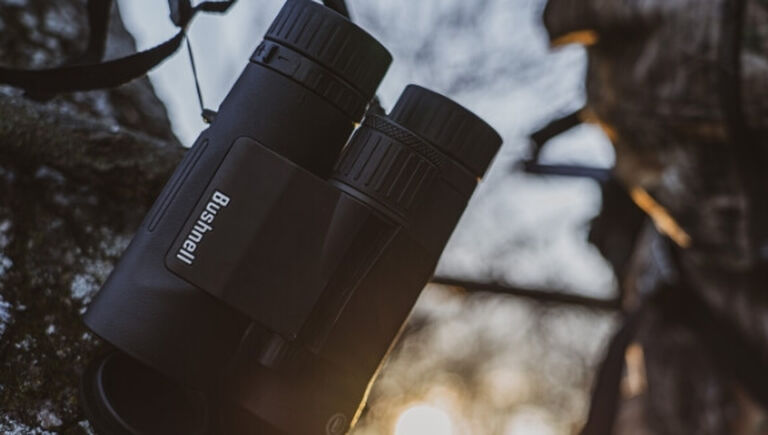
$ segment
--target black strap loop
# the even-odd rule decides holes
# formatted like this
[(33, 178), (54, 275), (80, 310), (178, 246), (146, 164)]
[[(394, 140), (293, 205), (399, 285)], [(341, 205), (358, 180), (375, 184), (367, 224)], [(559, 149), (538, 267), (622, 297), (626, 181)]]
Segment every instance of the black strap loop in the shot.
[(553, 138), (583, 123), (580, 116), (584, 109), (583, 107), (581, 109), (554, 120), (549, 123), (545, 126), (530, 135), (533, 147), (533, 159), (538, 161), (538, 157), (542, 149), (547, 142)]
[(89, 43), (86, 52), (77, 63), (85, 63), (101, 61), (103, 59), (105, 52), (109, 20), (113, 2), (112, 0), (88, 0), (89, 36)]
[(122, 58), (106, 62), (67, 66), (57, 68), (38, 70), (32, 70), (12, 69), (0, 67), (0, 82), (30, 91), (56, 93), (100, 89), (114, 87), (140, 77), (177, 50), (184, 37), (183, 32), (179, 32), (175, 37), (151, 49)]
[(183, 28), (188, 24), (192, 17), (193, 13), (193, 9), (189, 0), (168, 0), (170, 12), (170, 17), (173, 23), (178, 27)]
[(56, 93), (91, 90), (115, 87), (141, 77), (172, 54), (177, 51), (185, 37), (184, 29), (198, 12), (224, 13), (238, 0), (218, 1), (206, 1), (194, 7), (190, 6), (189, 0), (170, 0), (172, 20), (181, 29), (174, 37), (150, 49), (121, 58), (104, 62), (99, 62), (103, 54), (106, 39), (108, 18), (112, 0), (89, 0), (89, 21), (92, 26), (88, 52), (82, 57), (91, 60), (87, 63), (63, 66), (56, 68), (36, 70), (17, 69), (0, 67), (0, 83), (6, 84), (36, 93)]

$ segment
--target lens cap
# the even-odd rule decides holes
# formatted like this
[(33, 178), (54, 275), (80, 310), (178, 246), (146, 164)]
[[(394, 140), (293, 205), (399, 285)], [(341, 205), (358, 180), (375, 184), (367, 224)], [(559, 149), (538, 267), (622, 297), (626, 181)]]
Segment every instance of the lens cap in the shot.
[(492, 127), (472, 112), (446, 97), (417, 85), (409, 85), (403, 93), (390, 114), (391, 119), (431, 143), (470, 171), (477, 177), (483, 176), (502, 143), (502, 139)]
[(367, 102), (372, 99), (378, 86), (392, 61), (392, 56), (376, 39), (341, 15), (331, 9), (310, 0), (288, 0), (266, 33), (265, 38), (290, 47), (325, 67), (360, 92)]
[(173, 383), (163, 376), (121, 352), (114, 352), (93, 361), (81, 378), (81, 396), (85, 413), (97, 433), (113, 435), (182, 434), (206, 434), (209, 422), (206, 401), (201, 393), (191, 392)]

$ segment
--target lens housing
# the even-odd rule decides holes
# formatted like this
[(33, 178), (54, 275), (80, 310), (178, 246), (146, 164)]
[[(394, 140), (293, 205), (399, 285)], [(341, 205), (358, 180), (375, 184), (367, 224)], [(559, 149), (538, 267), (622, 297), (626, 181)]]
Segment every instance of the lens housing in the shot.
[(432, 196), (431, 189), (440, 187), (434, 183), (439, 178), (468, 198), (474, 190), (478, 178), (483, 176), (503, 141), (494, 129), (472, 112), (446, 97), (416, 85), (409, 85), (399, 99), (389, 116), (369, 115), (364, 121), (362, 128), (354, 135), (335, 168), (333, 179), (343, 190), (403, 223), (411, 220), (415, 209)]
[(81, 395), (85, 414), (99, 434), (121, 435), (181, 433), (192, 435), (205, 435), (209, 429), (210, 419), (207, 403), (203, 394), (186, 389), (126, 355), (119, 352), (112, 352), (91, 362), (81, 379)]
[(342, 16), (317, 3), (306, 0), (289, 0), (282, 9), (250, 60), (275, 70), (301, 83), (308, 88), (328, 100), (353, 119), (359, 120), (392, 61), (390, 53), (368, 33)]

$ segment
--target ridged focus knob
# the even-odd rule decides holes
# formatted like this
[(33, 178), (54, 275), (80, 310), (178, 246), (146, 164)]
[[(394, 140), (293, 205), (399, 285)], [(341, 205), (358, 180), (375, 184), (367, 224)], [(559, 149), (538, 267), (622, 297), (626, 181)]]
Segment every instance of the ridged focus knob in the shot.
[(469, 170), (477, 177), (483, 176), (502, 143), (502, 139), (492, 127), (472, 112), (446, 97), (416, 85), (409, 85), (396, 104), (389, 116), (394, 121), (426, 140)]
[[(334, 178), (354, 187), (356, 191), (376, 200), (380, 204), (384, 205), (388, 211), (406, 220), (414, 205), (418, 203), (424, 193), (424, 187), (429, 186), (434, 178), (438, 176), (440, 164), (439, 160), (434, 160), (420, 151), (429, 147), (403, 129), (401, 134), (392, 134), (398, 127), (375, 115), (369, 115), (364, 124), (352, 138), (345, 152), (335, 168)], [(393, 126), (391, 129), (381, 127)]]
[(292, 48), (325, 67), (360, 92), (367, 101), (372, 99), (378, 86), (392, 61), (392, 56), (381, 44), (365, 31), (334, 11), (318, 3), (308, 0), (288, 0), (266, 33), (265, 39), (274, 41)]

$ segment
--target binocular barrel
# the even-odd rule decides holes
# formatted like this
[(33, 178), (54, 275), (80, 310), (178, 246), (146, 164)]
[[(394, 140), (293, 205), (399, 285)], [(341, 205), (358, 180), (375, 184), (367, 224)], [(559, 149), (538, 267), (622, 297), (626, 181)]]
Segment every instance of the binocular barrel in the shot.
[[(318, 433), (334, 435), (345, 433), (355, 421), (373, 378), (397, 337), (416, 300), (432, 274), (445, 245), (478, 183), (502, 142), (494, 130), (478, 117), (443, 96), (416, 86), (408, 87), (389, 116), (369, 115), (352, 138), (338, 162), (329, 183), (317, 184), (333, 194), (312, 194), (316, 198), (332, 198), (326, 207), (318, 202), (309, 221), (322, 221), (324, 230), (301, 238), (305, 246), (317, 245), (316, 253), (305, 259), (291, 258), (289, 253), (300, 248), (299, 242), (286, 251), (284, 263), (310, 274), (295, 292), (313, 301), (311, 309), (303, 313), (295, 330), (278, 333), (264, 327), (269, 321), (262, 311), (268, 299), (279, 313), (292, 312), (288, 305), (296, 306), (296, 298), (280, 299), (295, 281), (285, 279), (273, 295), (265, 286), (262, 292), (225, 290), (215, 295), (256, 320), (244, 338), (242, 347), (225, 377), (222, 414), (229, 433), (300, 434)], [(272, 280), (284, 269), (276, 264), (253, 282)], [(334, 209), (330, 220), (319, 217), (324, 209)], [(295, 193), (296, 209), (304, 201), (301, 194)], [(268, 252), (263, 241), (257, 243), (256, 250)], [(316, 228), (320, 226), (304, 223), (303, 227)], [(307, 241), (314, 237), (322, 238), (315, 243)], [(270, 250), (273, 259), (281, 255)], [(265, 227), (261, 233), (273, 233)]]
[(195, 142), (152, 207), (126, 252), (84, 316), (87, 326), (121, 351), (95, 362), (82, 380), (86, 412), (99, 433), (344, 434), (354, 424), (370, 385), (435, 266), (472, 193), (502, 143), (497, 133), (480, 118), (447, 98), (417, 86), (408, 86), (389, 116), (369, 114), (351, 138), (391, 61), (391, 56), (373, 37), (331, 10), (309, 0), (288, 0), (222, 105), (214, 123)]
[[(121, 260), (89, 308), (84, 321), (96, 333), (132, 356), (187, 385), (203, 389), (220, 374), (234, 352), (249, 322), (247, 317), (218, 302), (184, 278), (169, 272), (164, 258), (197, 204), (214, 200), (198, 231), (191, 233), (186, 248), (205, 244), (212, 233), (223, 225), (221, 219), (233, 206), (222, 205), (222, 197), (204, 198), (203, 194), (235, 142), (242, 138), (258, 142), (262, 148), (321, 178), (329, 176), (338, 155), (375, 92), (391, 61), (391, 56), (375, 39), (340, 15), (310, 0), (289, 0), (269, 29), (243, 72), (223, 102), (216, 120), (195, 142), (156, 201)], [(261, 198), (234, 198), (238, 202), (258, 202)], [(195, 256), (194, 249), (184, 249), (180, 256)], [(200, 269), (206, 265), (194, 262)]]

